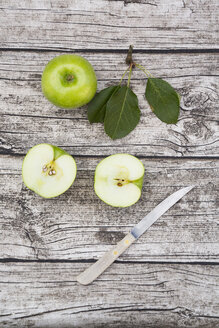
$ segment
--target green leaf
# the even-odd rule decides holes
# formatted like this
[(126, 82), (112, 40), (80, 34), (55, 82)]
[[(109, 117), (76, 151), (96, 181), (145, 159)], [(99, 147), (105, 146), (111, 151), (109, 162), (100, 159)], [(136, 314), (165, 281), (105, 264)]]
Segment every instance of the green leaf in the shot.
[(108, 101), (114, 92), (120, 88), (120, 85), (116, 85), (118, 86), (111, 86), (107, 88), (104, 89), (95, 95), (95, 96), (89, 104), (88, 107), (88, 118), (90, 123), (95, 123), (102, 122), (103, 124), (106, 110), (106, 105)]
[(179, 105), (181, 100), (181, 95), (177, 93), (177, 95), (179, 99)]
[(179, 114), (179, 105), (180, 101), (179, 96), (177, 93), (169, 83), (161, 79), (153, 78), (148, 78), (145, 94), (147, 100), (153, 112), (161, 121), (171, 124), (177, 123), (178, 118)]
[(104, 125), (105, 131), (112, 139), (116, 139), (125, 137), (127, 135), (135, 128), (139, 121), (140, 117), (140, 111), (138, 105), (138, 101), (137, 97), (133, 92), (128, 86), (123, 86), (118, 90), (114, 93), (108, 102), (106, 108), (106, 113), (104, 121)]

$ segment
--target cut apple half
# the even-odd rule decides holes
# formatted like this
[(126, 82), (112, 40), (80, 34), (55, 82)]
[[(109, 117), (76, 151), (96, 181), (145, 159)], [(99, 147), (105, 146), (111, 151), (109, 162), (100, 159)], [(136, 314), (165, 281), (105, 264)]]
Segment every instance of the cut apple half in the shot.
[(127, 207), (132, 205), (138, 201), (141, 195), (141, 191), (143, 182), (144, 174), (144, 167), (141, 161), (134, 156), (127, 154), (116, 154), (108, 157), (104, 159), (97, 165), (95, 173), (95, 177), (94, 188), (96, 193), (99, 198), (109, 205), (116, 207)]
[(74, 181), (76, 176), (77, 168), (74, 158), (62, 149), (52, 145), (48, 144), (39, 144), (30, 149), (24, 159), (22, 167), (22, 175), (24, 183), (28, 188), (32, 190), (36, 193), (45, 198), (49, 198), (56, 197), (64, 192), (71, 186)]

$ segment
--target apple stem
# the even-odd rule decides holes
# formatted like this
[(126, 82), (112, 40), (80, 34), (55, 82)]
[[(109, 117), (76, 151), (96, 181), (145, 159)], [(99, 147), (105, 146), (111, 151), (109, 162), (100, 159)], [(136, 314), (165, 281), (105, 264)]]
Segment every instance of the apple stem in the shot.
[(74, 76), (70, 74), (68, 74), (66, 80), (69, 82), (74, 80)]

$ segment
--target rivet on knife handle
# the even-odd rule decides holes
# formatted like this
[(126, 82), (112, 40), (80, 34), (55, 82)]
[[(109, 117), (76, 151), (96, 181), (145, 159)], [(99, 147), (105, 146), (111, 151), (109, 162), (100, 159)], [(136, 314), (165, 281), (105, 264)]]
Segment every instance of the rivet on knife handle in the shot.
[(111, 265), (136, 239), (131, 233), (128, 233), (120, 242), (109, 251), (104, 254), (99, 260), (89, 267), (77, 277), (77, 281), (82, 284), (86, 285), (92, 282)]

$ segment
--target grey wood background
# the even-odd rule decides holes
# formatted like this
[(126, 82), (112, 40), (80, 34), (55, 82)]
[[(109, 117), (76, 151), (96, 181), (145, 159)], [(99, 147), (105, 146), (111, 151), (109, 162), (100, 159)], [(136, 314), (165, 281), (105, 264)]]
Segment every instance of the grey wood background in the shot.
[[(217, 209), (218, 157), (218, 33), (218, 0), (180, 0), (98, 0), (31, 0), (0, 0), (1, 51), (0, 64), (0, 301), (0, 327), (82, 327), (135, 327), (219, 327), (218, 213)], [(141, 120), (137, 128), (124, 139), (113, 141), (106, 136), (101, 125), (90, 125), (87, 119), (86, 107), (71, 111), (55, 108), (43, 97), (40, 84), (43, 68), (50, 59), (59, 54), (76, 52), (89, 60), (96, 71), (99, 89), (119, 81), (126, 67), (124, 62), (129, 43), (134, 45), (134, 58), (151, 70), (153, 75), (163, 78), (170, 82), (182, 96), (180, 118), (177, 125), (165, 125), (154, 116), (144, 98), (145, 76), (140, 72), (134, 71), (131, 85), (138, 96), (141, 110)], [(40, 198), (23, 185), (21, 175), (22, 160), (28, 149), (41, 142), (47, 142), (62, 147), (75, 157), (78, 168), (77, 178), (73, 186), (64, 194), (57, 198), (48, 200)], [(103, 157), (120, 152), (127, 152), (137, 156), (142, 160), (146, 169), (146, 176), (140, 201), (132, 207), (125, 209), (110, 208), (98, 199), (93, 190), (93, 178), (96, 165)], [(81, 286), (76, 281), (77, 275), (123, 237), (135, 223), (169, 194), (181, 187), (196, 184), (196, 189), (187, 195), (161, 218), (112, 266), (97, 280), (89, 286)]]

